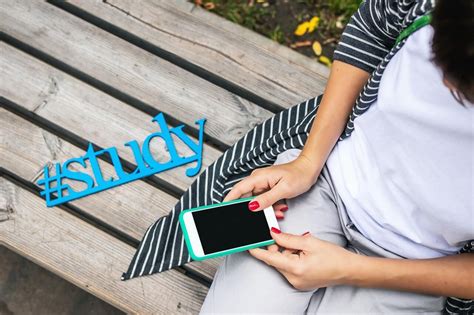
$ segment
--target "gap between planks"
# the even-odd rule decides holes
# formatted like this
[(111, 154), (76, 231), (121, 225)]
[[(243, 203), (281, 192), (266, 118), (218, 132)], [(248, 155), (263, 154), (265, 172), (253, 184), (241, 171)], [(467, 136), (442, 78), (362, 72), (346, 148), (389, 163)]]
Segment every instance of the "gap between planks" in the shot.
[[(67, 71), (99, 89), (109, 92), (121, 92), (113, 97), (128, 97), (129, 104), (133, 106), (143, 104), (154, 110), (170, 114), (191, 128), (197, 118), (207, 117), (206, 136), (217, 145), (222, 144), (229, 146), (237, 141), (250, 129), (272, 116), (272, 113), (252, 103), (178, 67), (50, 4), (39, 2), (20, 2), (9, 0), (1, 0), (9, 10), (0, 10), (0, 24), (4, 31), (6, 40), (15, 45), (51, 63)], [(218, 119), (211, 119), (221, 112), (226, 112)]]
[(134, 251), (132, 247), (56, 207), (47, 209), (42, 199), (5, 178), (0, 178), (1, 206), (10, 208), (10, 219), (0, 223), (0, 242), (17, 252), (98, 297), (127, 312), (134, 313), (198, 313), (207, 291), (206, 287), (175, 270), (152, 277), (145, 277), (131, 281), (124, 282), (120, 280), (120, 274), (127, 265), (130, 257)]
[[(141, 181), (136, 181), (123, 185), (90, 196), (72, 201), (68, 203), (76, 212), (86, 216), (105, 228), (137, 244), (150, 224), (158, 218), (168, 214), (170, 207), (176, 203), (177, 199)], [(56, 162), (83, 155), (85, 152), (65, 141), (4, 109), (0, 109), (0, 119), (2, 132), (5, 136), (0, 145), (0, 164), (13, 174), (24, 179), (33, 184), (37, 184), (31, 179), (38, 177), (38, 170), (42, 169), (44, 165), (51, 165)], [(203, 262), (194, 262), (184, 268), (209, 282), (212, 280), (218, 260)], [(114, 172), (113, 168), (110, 164), (99, 161), (103, 175), (107, 177), (113, 176)], [(80, 188), (80, 184), (74, 182), (68, 182), (74, 190)], [(84, 170), (90, 174), (90, 167)]]
[(65, 2), (53, 1), (66, 10), (92, 23), (128, 40), (145, 49), (155, 49), (159, 53), (165, 53), (184, 58), (186, 62), (212, 72), (220, 78), (253, 93), (267, 102), (257, 104), (273, 111), (277, 111), (286, 108), (323, 92), (329, 69), (313, 60), (289, 49), (239, 25), (226, 20), (186, 1), (142, 0), (132, 2), (125, 0), (109, 0), (102, 2), (86, 2), (78, 0), (69, 0)]

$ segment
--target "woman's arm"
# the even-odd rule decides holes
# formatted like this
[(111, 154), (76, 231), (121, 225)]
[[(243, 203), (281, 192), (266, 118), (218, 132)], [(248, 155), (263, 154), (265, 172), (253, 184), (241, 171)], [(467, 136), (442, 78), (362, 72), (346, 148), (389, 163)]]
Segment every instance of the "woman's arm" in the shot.
[(335, 61), (332, 67), (329, 79), (324, 94), (307, 140), (299, 158), (306, 158), (314, 168), (311, 171), (314, 182), (318, 176), (335, 144), (343, 131), (350, 113), (355, 101), (369, 77), (369, 73), (349, 64), (339, 61)]
[[(223, 200), (226, 201), (250, 195), (257, 195), (252, 204), (252, 211), (261, 210), (274, 204), (281, 199), (291, 198), (305, 192), (313, 185), (340, 135), (343, 131), (351, 110), (369, 77), (369, 75), (388, 52), (400, 30), (399, 20), (404, 18), (400, 12), (396, 13), (402, 2), (385, 0), (368, 0), (363, 2), (346, 27), (334, 55), (334, 62), (323, 97), (311, 130), (302, 152), (298, 158), (289, 163), (257, 169), (248, 177), (236, 184)], [(285, 215), (276, 209), (277, 216), (281, 218)]]
[(474, 254), (464, 254), (432, 259), (421, 259), (417, 260), (403, 259), (393, 259), (372, 257), (356, 254), (329, 242), (323, 241), (308, 234), (303, 236), (271, 231), (272, 236), (278, 245), (287, 249), (282, 252), (275, 250), (254, 249), (249, 251), (253, 256), (274, 267), (285, 276), (294, 287), (301, 290), (305, 290), (337, 285), (350, 285), (363, 287), (382, 288), (443, 296), (453, 296), (470, 299), (474, 298)]
[(346, 283), (358, 286), (369, 287), (374, 287), (416, 292), (444, 296), (455, 296), (461, 298), (474, 299), (474, 255), (470, 254), (462, 254), (460, 255), (450, 256), (433, 259), (422, 259), (418, 260), (402, 259), (391, 259), (360, 256), (357, 264), (353, 265), (351, 274), (347, 278)]
[[(369, 76), (367, 72), (344, 62), (336, 61), (332, 67), (329, 79), (315, 119), (308, 138), (300, 156), (292, 162), (280, 165), (276, 165), (256, 170), (248, 177), (237, 183), (227, 195), (223, 201), (233, 200), (248, 195), (259, 195), (253, 200), (258, 206), (251, 209), (257, 211), (270, 206), (282, 199), (294, 197), (308, 190), (315, 182), (328, 156), (342, 132), (354, 103)], [(277, 215), (282, 218), (284, 213), (277, 210)]]

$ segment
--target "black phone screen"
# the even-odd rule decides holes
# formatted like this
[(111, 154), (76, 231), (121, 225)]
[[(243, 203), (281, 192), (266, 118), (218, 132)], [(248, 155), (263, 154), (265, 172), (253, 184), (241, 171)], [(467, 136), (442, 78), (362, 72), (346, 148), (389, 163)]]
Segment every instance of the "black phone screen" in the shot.
[(192, 212), (194, 220), (203, 248), (204, 254), (209, 254), (272, 239), (269, 230), (266, 218), (263, 210), (254, 212), (248, 209), (248, 205), (249, 201)]

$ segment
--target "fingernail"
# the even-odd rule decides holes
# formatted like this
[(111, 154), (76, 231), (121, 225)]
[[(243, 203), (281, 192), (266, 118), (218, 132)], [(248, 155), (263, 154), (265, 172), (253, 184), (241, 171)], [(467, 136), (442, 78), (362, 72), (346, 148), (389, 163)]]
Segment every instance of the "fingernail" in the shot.
[(251, 201), (248, 205), (248, 209), (252, 211), (257, 209), (257, 207), (258, 209), (260, 205), (259, 205), (258, 201)]
[(273, 227), (272, 226), (271, 231), (277, 234), (280, 234), (282, 232), (277, 228)]
[(282, 215), (276, 215), (276, 218), (280, 220), (285, 218), (284, 217), (283, 215)]
[(307, 231), (303, 233), (302, 236), (304, 236), (310, 233), (311, 232)]
[(288, 206), (285, 206), (281, 208), (280, 211), (284, 212), (288, 210)]

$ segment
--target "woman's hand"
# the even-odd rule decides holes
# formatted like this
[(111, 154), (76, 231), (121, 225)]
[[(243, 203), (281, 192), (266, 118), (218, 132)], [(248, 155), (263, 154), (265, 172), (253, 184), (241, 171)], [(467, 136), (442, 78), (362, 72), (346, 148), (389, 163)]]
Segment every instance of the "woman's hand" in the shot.
[(315, 182), (319, 174), (321, 167), (311, 161), (303, 155), (300, 154), (296, 159), (288, 163), (271, 166), (254, 170), (251, 175), (237, 183), (223, 200), (226, 201), (256, 195), (257, 197), (249, 203), (249, 210), (256, 211), (261, 210), (273, 205), (278, 219), (283, 218), (283, 212), (289, 208), (281, 201), (287, 198), (295, 197), (307, 191)]
[[(256, 258), (276, 268), (291, 284), (295, 288), (301, 290), (309, 290), (341, 284), (345, 283), (351, 274), (350, 270), (356, 266), (360, 256), (334, 244), (316, 238), (307, 233), (301, 236), (284, 233), (281, 233), (278, 229), (272, 228), (271, 234), (277, 245), (270, 245), (267, 250), (259, 248), (250, 250), (250, 254)], [(278, 246), (283, 247), (283, 251), (280, 252)]]
[[(474, 288), (473, 284), (474, 276), (474, 254), (462, 254), (430, 259), (396, 259), (366, 256), (353, 253), (331, 243), (317, 239), (306, 233), (301, 236), (283, 233), (277, 229), (273, 228), (271, 234), (277, 244), (269, 246), (267, 250), (259, 248), (250, 250), (250, 254), (256, 258), (276, 268), (298, 290), (309, 290), (336, 285), (350, 285), (354, 286), (406, 291), (439, 296), (454, 296), (459, 298), (474, 299)], [(283, 247), (283, 251), (279, 251), (279, 246)]]

